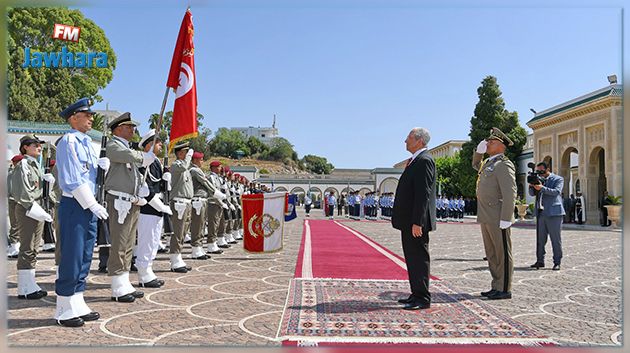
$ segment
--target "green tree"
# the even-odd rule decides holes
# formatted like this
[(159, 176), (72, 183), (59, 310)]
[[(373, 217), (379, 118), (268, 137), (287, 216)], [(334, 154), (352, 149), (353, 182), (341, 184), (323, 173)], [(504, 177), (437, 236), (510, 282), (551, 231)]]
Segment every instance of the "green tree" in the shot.
[(198, 136), (190, 140), (190, 145), (193, 150), (200, 152), (204, 154), (204, 160), (207, 160), (212, 153), (211, 147), (209, 143), (211, 134), (211, 130), (207, 128), (202, 128), (199, 132)]
[(287, 163), (291, 160), (294, 151), (293, 146), (287, 139), (281, 137), (277, 137), (272, 139), (270, 148), (268, 154), (268, 159), (275, 161), (281, 161)]
[(245, 157), (251, 154), (244, 135), (240, 132), (236, 130), (232, 130), (225, 128), (219, 128), (213, 139), (210, 142), (210, 150), (215, 154), (226, 157), (235, 158), (236, 154), (235, 152), (239, 149), (245, 153)]
[(257, 138), (253, 136), (251, 136), (247, 139), (246, 144), (249, 149), (252, 156), (256, 156), (269, 151), (269, 146), (268, 146), (262, 142)]
[[(8, 39), (7, 43), (8, 71), (8, 105), (9, 117), (14, 120), (60, 122), (64, 120), (56, 114), (81, 97), (90, 97), (97, 101), (103, 100), (98, 92), (112, 80), (116, 62), (116, 56), (103, 30), (92, 21), (84, 17), (81, 11), (60, 7), (29, 7), (8, 9)], [(106, 52), (108, 59), (108, 68), (45, 68), (21, 67), (25, 59), (25, 48), (29, 47), (32, 52), (59, 52), (64, 45), (69, 52)], [(76, 43), (52, 39), (52, 34), (55, 22), (81, 27), (80, 41)]]
[(483, 79), (480, 86), (477, 90), (479, 100), (475, 107), (474, 115), (471, 119), (471, 129), (469, 135), (470, 141), (464, 144), (459, 155), (459, 162), (455, 174), (462, 192), (464, 196), (474, 196), (476, 191), (476, 183), (477, 175), (471, 164), (474, 151), (478, 143), (488, 136), (492, 127), (496, 127), (508, 135), (514, 143), (513, 147), (508, 147), (505, 155), (513, 161), (521, 153), (526, 140), (527, 134), (524, 128), (519, 124), (517, 112), (510, 112), (505, 109), (505, 104), (496, 78), (492, 76), (488, 76)]
[(307, 171), (316, 174), (330, 174), (334, 168), (332, 164), (328, 162), (326, 158), (314, 155), (305, 155), (301, 160), (302, 163)]
[(461, 189), (460, 191), (458, 176), (456, 172), (459, 161), (459, 154), (455, 154), (454, 156), (449, 156), (437, 158), (435, 159), (436, 171), (438, 186), (436, 191), (441, 191), (441, 195), (457, 196), (462, 194)]

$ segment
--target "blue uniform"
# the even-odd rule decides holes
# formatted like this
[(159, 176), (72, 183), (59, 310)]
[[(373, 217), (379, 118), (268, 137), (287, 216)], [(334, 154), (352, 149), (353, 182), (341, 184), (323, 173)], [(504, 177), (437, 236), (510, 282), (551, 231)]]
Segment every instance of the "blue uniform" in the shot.
[(74, 129), (63, 136), (57, 147), (56, 162), (59, 177), (58, 181), (63, 195), (58, 208), (60, 256), (60, 260), (57, 279), (55, 283), (55, 292), (61, 296), (70, 296), (85, 290), (85, 280), (89, 272), (97, 231), (97, 218), (90, 209), (83, 209), (77, 200), (73, 198), (71, 192), (80, 186), (87, 183), (94, 194), (97, 171), (97, 155), (93, 148), (91, 137)]

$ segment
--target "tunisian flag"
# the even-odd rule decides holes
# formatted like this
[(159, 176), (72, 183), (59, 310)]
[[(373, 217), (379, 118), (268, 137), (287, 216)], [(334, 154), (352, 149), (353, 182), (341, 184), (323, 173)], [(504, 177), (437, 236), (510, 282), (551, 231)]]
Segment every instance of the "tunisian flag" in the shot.
[(273, 192), (275, 193), (252, 194), (241, 196), (243, 212), (244, 249), (249, 252), (274, 252), (282, 249), (283, 243), (283, 229), (287, 197), (285, 192)]
[(175, 48), (167, 82), (167, 87), (174, 88), (176, 97), (174, 107), (170, 135), (169, 152), (177, 142), (197, 136), (197, 101), (195, 71), (194, 60), (194, 50), (193, 37), (194, 31), (190, 9), (189, 8), (186, 12), (181, 25)]

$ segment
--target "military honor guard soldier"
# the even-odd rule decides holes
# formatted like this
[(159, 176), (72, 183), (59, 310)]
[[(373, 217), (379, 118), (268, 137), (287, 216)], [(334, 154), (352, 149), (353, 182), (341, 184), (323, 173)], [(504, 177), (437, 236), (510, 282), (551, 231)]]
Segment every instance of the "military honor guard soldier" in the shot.
[[(191, 226), (191, 244), (192, 248), (191, 259), (204, 260), (210, 258), (206, 254), (203, 248), (203, 240), (208, 219), (208, 210), (209, 202), (218, 202), (219, 199), (224, 199), (225, 195), (219, 191), (206, 177), (201, 168), (201, 164), (204, 156), (202, 152), (194, 152), (192, 156), (192, 164), (190, 168), (190, 174), (192, 178), (194, 193), (191, 204), (192, 205)], [(214, 226), (214, 218), (212, 221)], [(212, 230), (216, 231), (216, 228)]]
[(59, 113), (73, 129), (62, 137), (57, 146), (56, 163), (62, 195), (58, 210), (59, 228), (58, 245), (60, 249), (60, 254), (57, 279), (55, 283), (56, 301), (56, 309), (54, 317), (59, 325), (71, 327), (82, 326), (85, 321), (97, 320), (100, 316), (97, 312), (92, 312), (84, 301), (83, 293), (85, 289), (86, 278), (89, 272), (97, 231), (97, 218), (108, 219), (108, 211), (95, 200), (97, 167), (108, 170), (110, 162), (108, 158), (99, 158), (92, 146), (92, 139), (85, 133), (92, 128), (93, 118), (89, 99), (83, 98)]
[(10, 258), (17, 258), (18, 256), (20, 244), (19, 235), (19, 230), (16, 217), (15, 219), (15, 209), (16, 203), (12, 195), (11, 190), (11, 181), (12, 175), (15, 170), (15, 167), (24, 157), (20, 154), (11, 157), (11, 165), (7, 173), (7, 187), (8, 203), (7, 205), (10, 224), (10, 228), (8, 238), (7, 256)]
[(227, 207), (224, 200), (228, 197), (221, 191), (221, 185), (219, 173), (221, 165), (220, 161), (212, 161), (210, 164), (210, 172), (207, 178), (209, 182), (213, 185), (217, 197), (210, 199), (208, 203), (208, 224), (207, 247), (207, 252), (211, 254), (220, 254), (224, 251), (220, 248), (230, 248), (223, 235), (223, 230), (225, 227), (225, 219), (223, 213)]
[(137, 151), (131, 148), (130, 141), (133, 137), (138, 123), (131, 119), (131, 115), (127, 112), (113, 120), (107, 125), (113, 136), (107, 143), (106, 154), (111, 161), (111, 165), (105, 179), (107, 210), (110, 216), (109, 221), (109, 227), (111, 238), (111, 245), (109, 257), (107, 264), (108, 276), (112, 277), (111, 289), (113, 301), (129, 303), (143, 297), (144, 293), (135, 290), (129, 279), (129, 273), (131, 268), (134, 244), (136, 243), (137, 225), (140, 212), (140, 207), (147, 204), (145, 197), (149, 196), (149, 190), (138, 169), (140, 165), (146, 168), (154, 162), (156, 157), (152, 150), (145, 152)]
[[(491, 289), (480, 294), (490, 299), (510, 299), (513, 273), (513, 263), (511, 243), (510, 228), (513, 222), (516, 193), (515, 169), (514, 165), (504, 154), (506, 147), (514, 144), (499, 128), (492, 128), (490, 136), (479, 143), (473, 158), (472, 165), (478, 172), (477, 189), (478, 211), (477, 220), (480, 224), (487, 260), (492, 278)], [(489, 153), (489, 158), (482, 161), (483, 155)]]
[[(170, 179), (170, 172), (163, 172), (163, 165), (157, 157), (148, 167), (148, 172), (144, 166), (138, 170), (142, 176), (146, 171), (146, 181), (149, 192), (149, 196), (146, 196), (147, 204), (140, 207), (140, 212), (138, 220), (138, 238), (136, 252), (136, 265), (138, 272), (138, 279), (140, 287), (158, 288), (164, 285), (164, 281), (156, 276), (152, 268), (160, 244), (164, 220), (164, 214), (173, 215), (172, 211), (163, 201), (164, 194), (166, 187), (164, 181), (168, 182)], [(163, 149), (163, 142), (157, 137), (154, 128), (145, 134), (139, 143), (145, 154), (152, 150), (156, 155)]]
[(181, 273), (185, 273), (193, 269), (185, 263), (182, 258), (181, 252), (184, 242), (184, 238), (190, 227), (190, 219), (192, 206), (191, 204), (194, 193), (192, 178), (189, 169), (194, 151), (189, 146), (189, 141), (178, 142), (174, 147), (174, 151), (177, 159), (173, 163), (170, 169), (172, 176), (171, 207), (174, 211), (173, 222), (173, 234), (170, 240), (170, 253), (171, 271)]
[(48, 294), (37, 285), (35, 278), (35, 268), (37, 261), (38, 250), (42, 242), (44, 222), (52, 222), (52, 216), (42, 208), (42, 188), (44, 180), (54, 184), (54, 177), (50, 174), (42, 174), (38, 160), (42, 151), (41, 143), (45, 143), (34, 135), (25, 135), (20, 140), (20, 152), (25, 157), (18, 162), (11, 176), (11, 195), (15, 202), (14, 217), (17, 224), (20, 244), (18, 253), (17, 268), (18, 279), (17, 287), (18, 299), (40, 299)]

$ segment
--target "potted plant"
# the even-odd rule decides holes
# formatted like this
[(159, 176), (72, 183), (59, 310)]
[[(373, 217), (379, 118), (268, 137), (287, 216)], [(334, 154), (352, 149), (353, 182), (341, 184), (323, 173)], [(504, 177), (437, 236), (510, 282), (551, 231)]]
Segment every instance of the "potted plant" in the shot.
[(524, 221), (525, 217), (527, 213), (527, 210), (529, 206), (524, 198), (519, 198), (521, 199), (516, 199), (515, 203), (520, 221)]
[(609, 195), (606, 200), (608, 204), (603, 206), (606, 207), (608, 214), (608, 218), (612, 221), (614, 226), (618, 227), (620, 223), (622, 203), (622, 196), (615, 196)]

